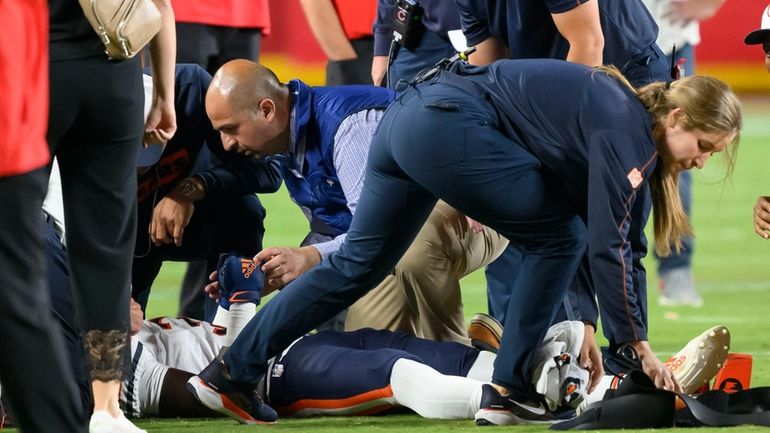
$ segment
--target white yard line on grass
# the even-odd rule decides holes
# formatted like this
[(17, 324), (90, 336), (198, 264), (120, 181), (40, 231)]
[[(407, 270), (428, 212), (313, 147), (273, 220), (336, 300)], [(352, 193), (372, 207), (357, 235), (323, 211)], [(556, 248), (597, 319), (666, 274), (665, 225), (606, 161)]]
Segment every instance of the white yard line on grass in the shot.
[(730, 282), (708, 283), (697, 283), (698, 291), (709, 292), (727, 292), (731, 293), (740, 292), (765, 292), (770, 290), (770, 281), (757, 281), (753, 282)]

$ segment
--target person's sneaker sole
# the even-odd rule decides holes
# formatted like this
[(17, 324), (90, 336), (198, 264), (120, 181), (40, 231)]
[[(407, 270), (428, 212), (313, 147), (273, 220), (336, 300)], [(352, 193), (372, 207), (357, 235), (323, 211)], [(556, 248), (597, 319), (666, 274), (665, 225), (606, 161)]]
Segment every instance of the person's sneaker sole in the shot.
[(472, 346), (482, 350), (489, 351), (495, 353), (499, 350), (503, 330), (501, 324), (491, 316), (483, 313), (477, 313), (472, 318), (468, 330), (468, 334), (471, 339)]
[(215, 411), (223, 414), (243, 424), (273, 424), (276, 422), (268, 422), (255, 419), (224, 394), (222, 394), (213, 389), (197, 376), (193, 376), (187, 382), (186, 387), (203, 405)]
[(690, 394), (713, 378), (725, 363), (730, 346), (730, 332), (725, 326), (716, 326), (707, 330), (692, 340), (681, 350), (664, 363), (673, 371), (676, 379), (685, 393)]
[(533, 406), (528, 403), (522, 403), (514, 400), (509, 397), (503, 397), (491, 384), (483, 384), (479, 410), (475, 413), (474, 420), (478, 426), (501, 425), (540, 424), (553, 424), (556, 420), (552, 413), (548, 411), (541, 403), (535, 403)]
[(121, 413), (120, 417), (115, 418), (103, 411), (95, 411), (92, 415), (89, 422), (89, 433), (147, 433), (147, 431), (136, 426)]
[(479, 426), (491, 426), (510, 425), (537, 424), (541, 425), (546, 424), (554, 424), (558, 420), (529, 420), (518, 417), (510, 411), (506, 410), (484, 409), (480, 409), (475, 415), (475, 423)]

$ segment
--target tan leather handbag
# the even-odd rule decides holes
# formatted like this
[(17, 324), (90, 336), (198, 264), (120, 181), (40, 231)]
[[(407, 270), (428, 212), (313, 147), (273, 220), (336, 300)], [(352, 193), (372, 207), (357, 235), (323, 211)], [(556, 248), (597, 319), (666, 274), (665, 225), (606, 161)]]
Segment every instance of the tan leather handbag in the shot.
[(152, 0), (78, 0), (87, 19), (99, 36), (105, 46), (105, 52), (111, 59), (128, 59), (135, 55), (156, 35), (161, 28), (161, 14)]

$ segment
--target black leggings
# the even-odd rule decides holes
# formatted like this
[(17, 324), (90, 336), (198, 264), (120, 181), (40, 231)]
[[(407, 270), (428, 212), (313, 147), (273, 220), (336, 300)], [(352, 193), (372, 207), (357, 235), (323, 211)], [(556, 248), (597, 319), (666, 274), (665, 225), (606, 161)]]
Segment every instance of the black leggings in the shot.
[(119, 62), (109, 61), (103, 54), (96, 57), (50, 62), (50, 115), (47, 139), (52, 153), (57, 156), (62, 178), (68, 256), (70, 261), (72, 286), (82, 330), (129, 330), (129, 307), (131, 264), (135, 241), (137, 188), (136, 171), (136, 154), (142, 140), (144, 95), (140, 65), (137, 59)]

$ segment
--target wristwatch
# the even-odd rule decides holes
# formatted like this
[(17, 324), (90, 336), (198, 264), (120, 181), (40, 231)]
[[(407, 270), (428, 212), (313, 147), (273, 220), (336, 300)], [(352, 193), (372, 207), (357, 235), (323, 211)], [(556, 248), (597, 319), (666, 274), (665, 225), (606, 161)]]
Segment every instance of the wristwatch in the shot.
[(192, 178), (185, 178), (177, 183), (174, 188), (173, 192), (186, 198), (193, 202), (201, 199), (204, 192), (202, 187), (199, 183), (199, 181), (192, 180)]

